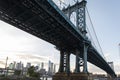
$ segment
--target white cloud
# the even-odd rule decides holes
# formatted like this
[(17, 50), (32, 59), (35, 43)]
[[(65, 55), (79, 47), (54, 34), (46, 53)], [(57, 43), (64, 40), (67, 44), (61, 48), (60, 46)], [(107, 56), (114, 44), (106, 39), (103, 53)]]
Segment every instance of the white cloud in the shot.
[(8, 61), (9, 63), (15, 61), (19, 62), (20, 61), (26, 62), (31, 61), (37, 62), (37, 61), (39, 62), (46, 59), (46, 60), (50, 59), (54, 61), (54, 60), (58, 60), (54, 62), (56, 62), (59, 60), (55, 59), (54, 58), (54, 54), (59, 53), (54, 47), (53, 45), (38, 38), (32, 35), (27, 33), (12, 26), (1, 21), (0, 22), (0, 55), (1, 53), (0, 60), (2, 61), (0, 67), (2, 66), (2, 62), (6, 63), (5, 62), (7, 56), (9, 57)]
[(105, 55), (106, 59), (108, 57), (110, 57), (110, 53), (106, 53)]
[(120, 61), (119, 63), (115, 63), (114, 65), (114, 69), (117, 74), (120, 74)]

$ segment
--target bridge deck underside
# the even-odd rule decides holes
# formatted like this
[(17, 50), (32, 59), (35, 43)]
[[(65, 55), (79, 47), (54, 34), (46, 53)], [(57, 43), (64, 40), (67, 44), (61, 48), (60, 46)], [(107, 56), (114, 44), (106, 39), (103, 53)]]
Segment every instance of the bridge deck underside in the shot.
[[(18, 28), (23, 30), (40, 38), (58, 47), (59, 48), (63, 48), (70, 49), (71, 51), (77, 48), (80, 49), (82, 49), (83, 44), (82, 44), (84, 40), (85, 40), (80, 32), (79, 33), (75, 27), (57, 7), (54, 3), (51, 2), (51, 0), (0, 0), (0, 19)], [(115, 75), (114, 71), (113, 71), (107, 63), (99, 54), (95, 49), (91, 46), (89, 50), (88, 51), (88, 61), (99, 67), (104, 70), (108, 73), (112, 75)], [(81, 54), (81, 58), (83, 55), (84, 54)]]

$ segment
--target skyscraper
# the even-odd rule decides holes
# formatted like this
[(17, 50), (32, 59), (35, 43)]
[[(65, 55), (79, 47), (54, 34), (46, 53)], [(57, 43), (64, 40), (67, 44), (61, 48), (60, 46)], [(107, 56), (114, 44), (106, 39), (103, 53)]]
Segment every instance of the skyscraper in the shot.
[(51, 70), (51, 61), (49, 59), (48, 64), (48, 71), (50, 74)]
[(54, 69), (53, 73), (57, 72), (56, 71), (56, 64), (54, 64)]
[(14, 61), (13, 65), (13, 69), (17, 68), (16, 67), (16, 62)]
[(16, 64), (16, 69), (18, 70), (22, 70), (23, 69), (23, 65), (22, 62)]
[(42, 61), (41, 65), (41, 69), (44, 69), (44, 63)]
[(53, 73), (53, 63), (51, 61), (51, 65), (50, 72)]
[(12, 63), (9, 64), (9, 69), (14, 69), (14, 64)]
[(54, 65), (49, 59), (48, 66), (48, 71), (49, 73), (53, 73), (54, 72), (53, 69), (53, 65)]
[(31, 63), (27, 63), (26, 68), (30, 68), (31, 67)]

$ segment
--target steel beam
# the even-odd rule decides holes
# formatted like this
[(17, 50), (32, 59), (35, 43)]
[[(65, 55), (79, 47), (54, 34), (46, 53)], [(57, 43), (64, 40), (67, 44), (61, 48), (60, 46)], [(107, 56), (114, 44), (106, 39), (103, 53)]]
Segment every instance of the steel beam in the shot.
[(80, 2), (77, 2), (75, 5), (71, 6), (66, 7), (68, 8), (61, 10), (66, 14), (69, 12), (70, 13), (74, 12), (77, 8), (82, 8), (83, 6), (84, 1)]
[(88, 73), (88, 69), (87, 62), (88, 57), (86, 56), (88, 56), (87, 51), (88, 53), (88, 47), (89, 47), (85, 42), (84, 44), (84, 50), (83, 57), (84, 61), (83, 59), (84, 62), (83, 67), (83, 71), (84, 73)]
[(64, 58), (63, 60), (64, 56), (64, 51), (62, 49), (60, 52), (60, 62), (59, 71), (57, 72), (64, 72), (64, 63), (63, 65), (64, 62)]
[(77, 48), (76, 50), (76, 64), (75, 69), (75, 73), (79, 73), (80, 72), (79, 61), (79, 56), (80, 52)]
[(66, 55), (66, 69), (65, 70), (67, 71), (65, 71), (69, 76), (70, 70), (70, 53), (67, 52)]

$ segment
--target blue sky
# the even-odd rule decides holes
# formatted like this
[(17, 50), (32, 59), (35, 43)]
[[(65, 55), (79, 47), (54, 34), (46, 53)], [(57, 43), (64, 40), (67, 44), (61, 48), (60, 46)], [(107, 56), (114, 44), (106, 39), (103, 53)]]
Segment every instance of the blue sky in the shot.
[(120, 1), (118, 0), (115, 1), (111, 0), (112, 1), (104, 0), (97, 0), (93, 1), (88, 1), (88, 6), (87, 4), (89, 11), (90, 15), (92, 19), (92, 21), (94, 25), (94, 27), (96, 31), (97, 35), (99, 39), (99, 41), (102, 47), (104, 54), (109, 54), (109, 56), (108, 61), (110, 58), (111, 62), (112, 60), (116, 62), (116, 61), (119, 62), (120, 58), (118, 47), (118, 45), (120, 42), (120, 26), (119, 28), (120, 24), (119, 22), (120, 20), (120, 9), (119, 11), (120, 4), (119, 6)]
[[(120, 8), (119, 10), (120, 4), (120, 0), (115, 0), (117, 1), (111, 0), (88, 0), (87, 7), (89, 11), (94, 27), (99, 40), (101, 46), (103, 50), (103, 52), (107, 59), (107, 61), (114, 61), (115, 66), (115, 70), (120, 73), (120, 68), (119, 70), (120, 64), (120, 54), (118, 49), (118, 45), (120, 42), (120, 18), (119, 13), (120, 15)], [(19, 59), (18, 62), (21, 58), (17, 56), (21, 55), (24, 56), (30, 55), (31, 56), (37, 55), (42, 56), (43, 56), (49, 60), (50, 59), (54, 61), (56, 62), (54, 63), (59, 63), (59, 51), (57, 51), (54, 47), (54, 45), (52, 45), (42, 40), (27, 33), (14, 27), (0, 21), (0, 54), (4, 57), (0, 57), (0, 61), (6, 62), (5, 61), (6, 56), (10, 56), (12, 58), (9, 60), (13, 61), (17, 59)], [(94, 71), (98, 70), (99, 73), (99, 69), (90, 67), (88, 67), (92, 70), (90, 71)], [(26, 62), (31, 60), (29, 60), (25, 61), (22, 57), (23, 61)], [(70, 2), (70, 0), (66, 0), (66, 2)], [(14, 55), (14, 59), (12, 59), (13, 57)]]
[[(106, 55), (107, 61), (114, 61), (115, 66), (116, 65), (120, 65), (120, 55), (118, 45), (120, 42), (120, 15), (119, 16), (120, 12), (120, 8), (119, 10), (120, 5), (118, 4), (120, 4), (120, 0), (93, 0), (95, 1), (88, 0), (88, 4), (87, 5), (90, 15), (92, 19), (93, 24), (95, 29), (100, 43), (103, 50), (105, 57)], [(117, 67), (118, 66), (114, 67), (117, 68)], [(117, 71), (120, 72), (120, 70)]]
[[(119, 10), (120, 5), (118, 4), (120, 4), (120, 0), (87, 0), (87, 7), (92, 20), (92, 22), (94, 26), (99, 42), (102, 48), (103, 52), (107, 59), (107, 61), (114, 61), (114, 64), (120, 65), (120, 56), (118, 44), (120, 43), (120, 21), (119, 23), (120, 19), (120, 8)], [(72, 0), (64, 0), (65, 2), (69, 4), (69, 3), (74, 4), (74, 1)], [(120, 70), (119, 71), (120, 73)]]

